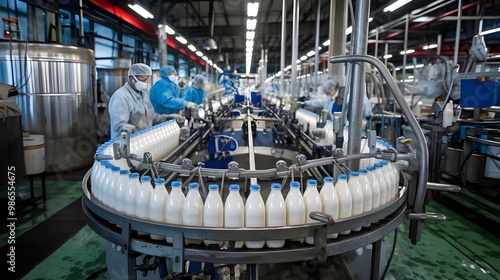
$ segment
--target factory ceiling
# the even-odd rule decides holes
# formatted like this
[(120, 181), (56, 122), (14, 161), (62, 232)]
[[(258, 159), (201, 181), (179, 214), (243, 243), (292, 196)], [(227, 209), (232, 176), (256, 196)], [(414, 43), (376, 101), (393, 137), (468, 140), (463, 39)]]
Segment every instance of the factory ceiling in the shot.
[[(165, 22), (200, 50), (209, 38), (213, 38), (218, 48), (203, 52), (216, 63), (223, 58), (232, 67), (245, 64), (247, 7), (249, 1), (233, 0), (183, 0), (171, 1), (149, 0), (137, 0), (133, 3), (142, 5), (153, 14), (155, 18), (146, 20), (154, 26)], [(435, 53), (436, 49), (422, 50), (425, 45), (437, 43), (439, 34), (442, 38), (441, 55), (453, 56), (459, 4), (458, 0), (415, 0), (392, 12), (384, 12), (384, 8), (396, 1), (375, 0), (370, 2), (370, 15), (373, 19), (369, 25), (369, 42), (368, 54), (382, 57), (386, 52), (393, 55), (393, 62), (401, 62), (400, 51), (404, 50), (405, 26), (407, 14), (409, 19), (407, 48), (416, 50), (412, 55), (421, 58)], [(293, 0), (288, 0), (283, 10), (283, 0), (261, 0), (258, 11), (252, 59), (253, 64), (257, 64), (261, 56), (262, 47), (268, 51), (268, 65), (279, 65), (281, 54), (281, 32), (282, 12), (286, 12), (286, 64), (291, 64), (292, 34), (292, 22)], [(319, 17), (319, 44), (322, 48), (321, 52), (326, 58), (328, 47), (321, 45), (328, 40), (331, 16), (329, 0), (297, 0), (299, 4), (299, 17), (300, 21), (298, 41), (298, 58), (315, 48), (316, 20)], [(478, 34), (482, 19), (482, 31), (500, 27), (500, 0), (462, 0), (462, 18), (460, 32), (460, 55), (466, 55), (474, 35)], [(500, 52), (500, 32), (485, 36), (485, 41), (491, 52)], [(352, 1), (348, 6), (348, 27), (356, 23), (351, 15), (355, 10), (356, 1)], [(122, 1), (114, 1), (114, 3), (136, 15), (127, 5), (132, 2)], [(347, 44), (351, 39), (351, 35), (347, 35)], [(335, 20), (335, 24), (341, 24)]]

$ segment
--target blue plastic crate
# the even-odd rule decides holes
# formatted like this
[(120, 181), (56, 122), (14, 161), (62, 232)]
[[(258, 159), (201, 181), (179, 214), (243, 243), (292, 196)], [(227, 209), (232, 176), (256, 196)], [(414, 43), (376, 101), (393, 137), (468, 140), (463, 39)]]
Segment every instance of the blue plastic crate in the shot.
[(461, 107), (484, 108), (497, 105), (500, 105), (500, 92), (499, 88), (500, 86), (500, 82), (494, 81), (493, 80), (479, 81), (476, 79), (461, 79), (461, 89), (460, 105)]

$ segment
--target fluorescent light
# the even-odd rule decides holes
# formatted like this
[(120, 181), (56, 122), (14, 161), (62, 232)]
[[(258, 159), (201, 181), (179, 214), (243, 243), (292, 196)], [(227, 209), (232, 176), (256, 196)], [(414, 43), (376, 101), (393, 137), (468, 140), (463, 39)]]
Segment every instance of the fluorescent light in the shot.
[(351, 26), (347, 28), (346, 31), (346, 35), (348, 35), (352, 33), (352, 26)]
[(329, 46), (330, 44), (330, 40), (326, 40), (325, 43), (324, 41), (322, 45), (325, 46)]
[(249, 40), (253, 40), (255, 37), (255, 31), (247, 31), (246, 34), (246, 39)]
[(204, 56), (201, 58), (206, 61), (208, 61), (208, 57)]
[(484, 35), (482, 36), (487, 35), (493, 33), (500, 32), (500, 27), (492, 29), (486, 31), (482, 31), (480, 34), (480, 35)]
[(247, 24), (247, 30), (255, 30), (257, 22), (257, 19), (247, 19), (246, 26)]
[(154, 18), (154, 16), (148, 11), (140, 5), (136, 4), (128, 4), (129, 7), (144, 18), (148, 19), (149, 18)]
[(369, 17), (369, 23), (373, 21), (373, 17)]
[(199, 57), (203, 57), (204, 56), (202, 52), (200, 51), (196, 51), (196, 53)]
[(310, 56), (316, 55), (314, 54), (317, 53), (313, 50), (310, 51), (305, 55)]
[(392, 12), (400, 8), (408, 3), (412, 1), (413, 0), (397, 0), (397, 1), (383, 9), (384, 12)]
[(423, 50), (433, 49), (438, 47), (438, 45), (436, 44), (429, 44), (431, 45), (427, 45), (423, 47)]
[(298, 64), (302, 62), (299, 58), (296, 62)]
[(247, 40), (246, 43), (246, 47), (252, 47), (253, 49), (254, 41), (252, 40)]
[(393, 57), (392, 54), (388, 54), (383, 56), (384, 59), (388, 59)]
[(165, 32), (169, 35), (174, 35), (175, 33), (175, 32), (170, 26), (166, 25), (165, 26)]
[(247, 57), (252, 57), (252, 53), (246, 53), (246, 57), (249, 58)]
[(303, 61), (307, 59), (309, 57), (306, 55), (304, 55), (300, 57), (300, 60)]
[(251, 47), (246, 47), (246, 53), (250, 53), (253, 52), (253, 48)]
[[(405, 69), (409, 69), (420, 68), (424, 67), (424, 64), (419, 64), (415, 65), (409, 65), (405, 67)], [(398, 71), (402, 69), (402, 67), (398, 67), (394, 70)]]
[(320, 46), (318, 46), (318, 50), (321, 50), (323, 48)]
[(250, 17), (256, 17), (258, 15), (259, 3), (257, 2), (255, 3), (248, 3), (247, 6), (247, 15)]
[(405, 51), (401, 51), (400, 54), (402, 55), (412, 53), (416, 51), (412, 49), (409, 49)]
[(213, 65), (213, 62), (210, 60), (208, 60), (207, 63), (211, 65)]
[(196, 52), (197, 51), (196, 47), (190, 44), (189, 46), (188, 44), (188, 47), (191, 51)]
[(187, 40), (181, 36), (178, 36), (177, 35), (176, 40), (183, 44), (186, 44), (187, 42)]

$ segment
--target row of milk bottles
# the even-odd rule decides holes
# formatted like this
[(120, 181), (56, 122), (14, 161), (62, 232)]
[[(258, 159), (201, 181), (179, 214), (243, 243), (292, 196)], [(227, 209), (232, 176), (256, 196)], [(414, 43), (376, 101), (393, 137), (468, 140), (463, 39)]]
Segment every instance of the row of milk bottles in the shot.
[[(384, 205), (396, 197), (398, 190), (398, 172), (385, 161), (349, 174), (349, 181), (347, 175), (339, 175), (335, 186), (333, 177), (325, 177), (321, 192), (318, 192), (316, 180), (308, 180), (306, 190), (302, 196), (299, 182), (291, 182), (289, 191), (285, 200), (282, 194), (280, 184), (274, 182), (271, 186), (271, 191), (265, 203), (260, 193), (260, 185), (250, 185), (250, 193), (245, 204), (240, 194), (238, 185), (233, 184), (229, 186), (229, 193), (224, 204), (219, 194), (219, 187), (215, 184), (208, 185), (209, 192), (204, 203), (201, 197), (198, 183), (189, 183), (187, 196), (181, 191), (181, 182), (175, 181), (171, 183), (171, 193), (166, 190), (163, 178), (154, 179), (154, 188), (148, 175), (140, 178), (138, 173), (131, 173), (108, 162), (100, 161), (106, 168), (92, 175), (92, 193), (97, 200), (120, 213), (133, 217), (156, 222), (192, 226), (239, 228), (256, 228), (300, 225), (316, 222), (309, 218), (309, 213), (316, 211), (331, 215), (334, 220), (347, 218), (367, 212)], [(245, 247), (252, 249), (262, 248), (265, 244), (270, 248), (281, 248), (286, 240), (253, 241), (235, 241), (235, 248)], [(203, 240), (186, 240), (186, 244), (222, 245), (223, 241)], [(155, 240), (165, 240), (172, 244), (174, 238), (151, 234), (150, 237)], [(307, 244), (314, 244), (313, 236), (304, 238)], [(331, 234), (328, 238), (336, 238), (338, 234)], [(350, 234), (349, 230), (339, 234)], [(294, 241), (304, 242), (303, 238)], [(139, 235), (147, 235), (140, 231)], [(352, 230), (359, 231), (360, 227)]]
[[(179, 144), (180, 128), (175, 120), (170, 120), (132, 134), (130, 138), (130, 152), (143, 157), (144, 152), (150, 152), (154, 160), (158, 160), (163, 158), (169, 154), (177, 148)], [(119, 136), (108, 141), (99, 147), (96, 152), (99, 155), (103, 155), (114, 156), (113, 143), (121, 141)], [(125, 159), (116, 160), (114, 159), (110, 162), (122, 169), (126, 169), (129, 168)], [(93, 164), (99, 168), (98, 162), (97, 161)]]

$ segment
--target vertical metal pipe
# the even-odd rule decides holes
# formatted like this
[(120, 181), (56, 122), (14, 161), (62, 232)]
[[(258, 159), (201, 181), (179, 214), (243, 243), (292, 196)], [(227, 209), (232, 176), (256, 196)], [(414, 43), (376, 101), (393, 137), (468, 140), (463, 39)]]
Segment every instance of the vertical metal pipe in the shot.
[(167, 38), (167, 34), (165, 30), (165, 26), (161, 24), (157, 27), (159, 27), (158, 32), (158, 37), (159, 55), (159, 59), (160, 67), (162, 67), (168, 64), (167, 57), (167, 42), (166, 44)]
[[(256, 170), (255, 159), (254, 149), (254, 145), (252, 131), (252, 119), (249, 117), (247, 117), (247, 126), (248, 144), (248, 148), (249, 166), (249, 170), (254, 171), (252, 170)], [(257, 178), (250, 178), (251, 185), (252, 184), (257, 184)]]
[(374, 57), (378, 57), (378, 43), (379, 35), (379, 31), (380, 30), (376, 29), (375, 45)]
[[(364, 117), (363, 110), (364, 95), (366, 94), (364, 63), (353, 63), (352, 80), (352, 89), (350, 98), (349, 115), (349, 129), (348, 154), (358, 154), (360, 150), (361, 139), (362, 121)], [(367, 55), (367, 46), (368, 22), (370, 7), (370, 0), (356, 0), (355, 22), (353, 24), (353, 36), (351, 48), (351, 54), (356, 55)], [(348, 162), (348, 167), (352, 170), (358, 170), (359, 166), (359, 160), (357, 160)]]
[(438, 47), (437, 50), (437, 55), (440, 56), (441, 54), (442, 37), (442, 36), (440, 33), (437, 38), (437, 43)]
[(281, 93), (285, 93), (286, 90), (284, 82), (285, 63), (286, 59), (285, 54), (286, 56), (286, 19), (287, 21), (286, 12), (286, 0), (282, 0), (282, 20), (281, 41), (281, 57), (280, 66), (281, 72), (279, 88)]
[(298, 49), (299, 23), (299, 14), (300, 0), (293, 0), (293, 11), (292, 44), (292, 54), (291, 58), (292, 62), (291, 77), (291, 99), (294, 100), (296, 99), (298, 89), (297, 84), (297, 69)]
[(410, 16), (408, 13), (406, 16), (405, 26), (404, 43), (404, 50), (405, 52), (403, 58), (402, 74), (403, 84), (404, 86), (404, 82), (406, 75), (407, 55), (406, 50), (407, 52), (408, 44), (408, 36), (409, 24)]
[(319, 49), (318, 51), (319, 46), (320, 26), (320, 20), (321, 4), (321, 0), (317, 0), (316, 24), (315, 49), (314, 47), (315, 52), (314, 69), (314, 91), (318, 91), (318, 81), (319, 61)]
[[(385, 46), (384, 56), (388, 55), (388, 44), (386, 41)], [(384, 58), (384, 64), (387, 68), (388, 59), (389, 58)]]
[(79, 0), (79, 8), (80, 26), (80, 33), (79, 44), (80, 46), (84, 46), (84, 33), (83, 16), (83, 0)]
[[(347, 27), (347, 16), (348, 8), (347, 10), (348, 1), (344, 0), (331, 0), (330, 21), (330, 26), (329, 37), (330, 41), (329, 52), (329, 56), (344, 55), (346, 52), (346, 36), (345, 32)], [(328, 75), (330, 78), (338, 81), (340, 86), (345, 86), (345, 69), (344, 65), (340, 64), (334, 64), (328, 63), (328, 69), (329, 67)]]
[(456, 34), (454, 50), (454, 65), (457, 65), (458, 61), (458, 56), (460, 41), (460, 37), (461, 31), (460, 33), (461, 27), (462, 7), (462, 0), (459, 0), (458, 3), (458, 14), (456, 30)]

